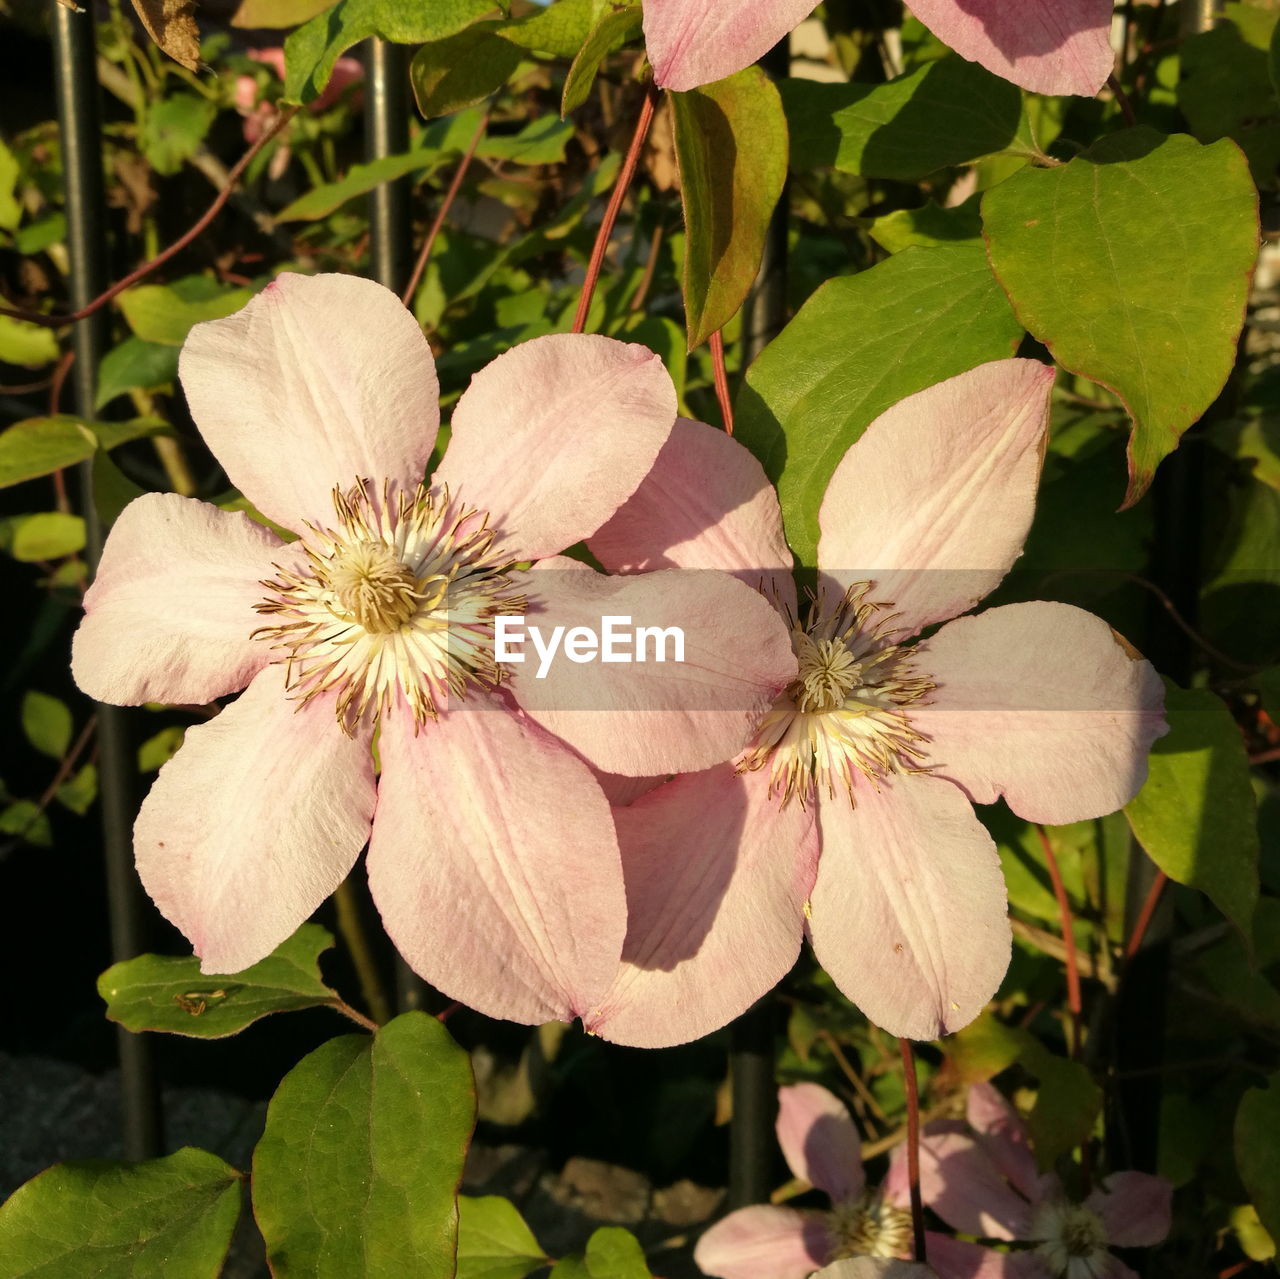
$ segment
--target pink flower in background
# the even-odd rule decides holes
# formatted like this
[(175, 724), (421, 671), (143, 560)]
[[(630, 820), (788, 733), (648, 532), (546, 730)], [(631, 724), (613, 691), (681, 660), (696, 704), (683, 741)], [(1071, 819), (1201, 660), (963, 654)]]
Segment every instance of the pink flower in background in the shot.
[(905, 1160), (895, 1157), (883, 1187), (868, 1189), (862, 1165), (860, 1136), (844, 1105), (828, 1090), (814, 1083), (780, 1087), (777, 1138), (793, 1175), (831, 1196), (831, 1211), (821, 1212), (774, 1206), (752, 1206), (729, 1213), (702, 1236), (695, 1250), (695, 1261), (706, 1274), (723, 1279), (803, 1279), (819, 1267), (846, 1257), (907, 1258), (912, 1254), (912, 1228)]
[[(259, 98), (259, 82), (251, 75), (238, 75), (235, 82), (234, 105), (244, 120), (242, 128), (245, 141), (251, 145), (259, 140), (274, 124), (279, 114), (279, 108), (274, 102)], [(337, 59), (330, 80), (322, 93), (306, 106), (311, 113), (319, 113), (336, 103), (351, 85), (363, 81), (363, 66), (358, 59), (344, 56)], [(249, 58), (271, 68), (280, 80), (285, 74), (285, 53), (281, 46), (246, 50)], [(291, 153), (287, 141), (281, 138), (271, 158), (268, 173), (273, 180), (279, 178), (287, 168)]]
[[(908, 9), (954, 51), (1023, 87), (1039, 93), (1095, 95), (1113, 69), (1113, 56), (1109, 41), (1113, 0), (984, 0), (907, 0)], [(646, 0), (643, 13), (646, 44), (657, 84), (676, 91), (687, 90), (731, 75), (758, 59), (814, 11), (812, 0)]]
[(938, 1272), (929, 1266), (913, 1262), (893, 1259), (856, 1258), (840, 1260), (814, 1273), (813, 1279), (938, 1279)]
[[(192, 728), (144, 802), (134, 831), (138, 873), (162, 912), (189, 937), (207, 972), (237, 972), (273, 951), (345, 879), (367, 839), (370, 888), (392, 938), (411, 966), (449, 995), (492, 1015), (530, 1022), (572, 1018), (593, 1008), (617, 967), (627, 911), (610, 806), (584, 761), (522, 713), (493, 659), (494, 617), (523, 610), (532, 581), (552, 601), (560, 574), (515, 576), (515, 562), (544, 560), (596, 530), (637, 487), (673, 428), (676, 394), (661, 361), (647, 349), (598, 336), (552, 335), (517, 346), (478, 372), (454, 409), (451, 443), (430, 487), (422, 482), (439, 423), (437, 379), (429, 346), (411, 314), (382, 286), (353, 277), (283, 275), (234, 316), (195, 326), (183, 348), (179, 370), (193, 417), (234, 485), (267, 517), (301, 535), (289, 544), (247, 517), (168, 493), (133, 501), (112, 528), (72, 651), (78, 685), (100, 701), (201, 703), (245, 690), (212, 721)], [(701, 672), (707, 685), (722, 671), (732, 714), (685, 727), (672, 756), (722, 760), (742, 746), (741, 670), (765, 693), (795, 666), (784, 636), (762, 646), (760, 620), (775, 624), (767, 603), (724, 574), (693, 574), (712, 612), (758, 609), (757, 621), (729, 644), (718, 634)], [(381, 781), (375, 781), (371, 742), (378, 729)], [(630, 606), (626, 581), (616, 602)]]
[(921, 1193), (932, 1210), (956, 1230), (979, 1237), (1034, 1245), (1031, 1249), (1006, 1252), (951, 1240), (946, 1258), (930, 1256), (943, 1279), (951, 1279), (947, 1261), (953, 1258), (955, 1279), (1137, 1279), (1133, 1271), (1110, 1252), (1111, 1247), (1147, 1247), (1163, 1241), (1169, 1233), (1172, 1187), (1166, 1179), (1138, 1172), (1116, 1172), (1107, 1177), (1080, 1203), (1071, 1202), (1056, 1174), (1039, 1175), (1030, 1148), (1027, 1129), (1020, 1116), (994, 1087), (983, 1082), (969, 1088), (966, 1126), (948, 1123), (927, 1126), (921, 1148)]
[[(620, 1042), (652, 1047), (700, 1037), (740, 1013), (791, 969), (806, 931), (820, 964), (872, 1021), (896, 1035), (927, 1040), (967, 1024), (995, 993), (1008, 964), (1010, 935), (1000, 857), (971, 805), (1000, 799), (1026, 820), (1057, 825), (1113, 812), (1131, 798), (1145, 778), (1150, 743), (1164, 731), (1162, 685), (1152, 669), (1098, 618), (1064, 603), (1021, 603), (960, 618), (999, 583), (1020, 553), (1031, 522), (1047, 426), (1052, 370), (1032, 360), (1006, 360), (985, 365), (905, 399), (871, 424), (835, 469), (820, 510), (819, 595), (802, 623), (776, 498), (755, 459), (722, 432), (682, 419), (636, 495), (589, 542), (610, 572), (644, 572), (673, 566), (726, 569), (763, 588), (793, 625), (798, 675), (759, 723), (753, 743), (736, 761), (676, 777), (615, 810), (630, 912), (622, 968), (587, 1027)], [(726, 638), (740, 632), (738, 618), (721, 619)], [(949, 623), (913, 645), (912, 638), (943, 621)]]

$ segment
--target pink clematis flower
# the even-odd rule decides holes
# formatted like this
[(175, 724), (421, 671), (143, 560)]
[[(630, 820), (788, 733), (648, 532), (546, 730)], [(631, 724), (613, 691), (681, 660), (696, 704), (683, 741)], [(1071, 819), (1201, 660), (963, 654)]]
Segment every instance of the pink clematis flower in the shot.
[(946, 1279), (1137, 1279), (1133, 1271), (1110, 1252), (1111, 1247), (1147, 1247), (1165, 1240), (1170, 1227), (1172, 1185), (1164, 1178), (1132, 1171), (1112, 1173), (1080, 1203), (1071, 1202), (1056, 1174), (1038, 1174), (1022, 1118), (993, 1086), (982, 1082), (969, 1088), (966, 1126), (947, 1123), (927, 1126), (921, 1148), (921, 1190), (931, 1209), (956, 1230), (979, 1237), (1033, 1244), (1031, 1250), (1006, 1252), (948, 1240), (947, 1265), (933, 1262)]
[(909, 1261), (868, 1258), (855, 1258), (838, 1261), (814, 1273), (813, 1279), (938, 1279), (938, 1272), (929, 1266)]
[[(452, 442), (429, 487), (422, 481), (440, 421), (432, 352), (411, 314), (381, 285), (352, 277), (284, 275), (232, 317), (196, 325), (183, 348), (179, 370), (193, 417), (232, 481), (265, 516), (300, 535), (289, 544), (246, 516), (166, 493), (137, 498), (114, 524), (73, 645), (73, 672), (82, 690), (103, 701), (201, 703), (245, 690), (209, 723), (193, 727), (144, 802), (134, 830), (138, 873), (162, 912), (189, 937), (207, 972), (236, 972), (269, 954), (344, 880), (367, 839), (370, 887), (390, 935), (412, 967), (447, 994), (492, 1015), (530, 1022), (572, 1018), (593, 1008), (617, 966), (625, 925), (624, 885), (609, 804), (586, 763), (521, 711), (494, 659), (494, 617), (555, 602), (557, 573), (516, 575), (513, 564), (545, 559), (596, 530), (637, 487), (673, 428), (677, 397), (661, 361), (647, 349), (598, 336), (548, 335), (507, 351), (476, 375), (454, 410)], [(682, 725), (676, 755), (728, 758), (743, 742), (740, 670), (758, 690), (786, 682), (790, 652), (758, 644), (756, 627), (702, 657), (703, 690), (721, 673), (732, 713)], [(728, 575), (695, 574), (710, 609), (771, 609)], [(370, 746), (379, 730), (380, 782)], [(615, 601), (630, 608), (625, 582)]]
[[(907, 0), (907, 9), (960, 55), (1029, 90), (1050, 94), (1096, 95), (1113, 69), (1113, 56), (1109, 41), (1113, 0), (1023, 0), (1015, 5), (1005, 0)], [(681, 92), (726, 77), (757, 60), (813, 12), (813, 0), (645, 0), (644, 34), (657, 85)]]
[(847, 1258), (907, 1258), (911, 1256), (912, 1230), (905, 1160), (895, 1156), (883, 1187), (868, 1189), (862, 1166), (860, 1136), (846, 1108), (830, 1091), (814, 1083), (780, 1087), (776, 1131), (781, 1149), (794, 1176), (827, 1193), (833, 1205), (828, 1213), (767, 1205), (747, 1207), (730, 1213), (703, 1234), (695, 1250), (695, 1261), (705, 1273), (723, 1279), (803, 1279), (819, 1267)]
[(927, 1040), (967, 1024), (994, 994), (1006, 970), (1011, 943), (1000, 857), (971, 805), (1000, 799), (1028, 821), (1063, 824), (1112, 812), (1133, 797), (1145, 778), (1150, 743), (1164, 731), (1162, 686), (1153, 669), (1097, 617), (1063, 603), (1022, 603), (960, 618), (998, 584), (1018, 557), (1031, 522), (1046, 433), (1053, 370), (1032, 360), (1004, 360), (982, 366), (900, 401), (869, 426), (835, 469), (820, 510), (820, 591), (801, 622), (777, 501), (757, 462), (730, 438), (702, 424), (681, 420), (637, 494), (588, 543), (609, 572), (638, 572), (674, 566), (725, 569), (762, 586), (791, 625), (797, 675), (759, 723), (752, 743), (737, 761), (677, 777), (616, 810), (630, 912), (622, 965), (588, 1028), (620, 1042), (655, 1047), (701, 1036), (740, 1013), (791, 969), (806, 930), (820, 964), (872, 1021), (898, 1036)]

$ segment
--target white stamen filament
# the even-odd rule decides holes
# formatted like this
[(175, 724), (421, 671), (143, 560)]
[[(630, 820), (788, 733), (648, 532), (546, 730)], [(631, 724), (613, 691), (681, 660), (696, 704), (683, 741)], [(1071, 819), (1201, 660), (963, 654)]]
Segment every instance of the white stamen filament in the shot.
[(352, 735), (360, 723), (404, 701), (419, 726), (452, 697), (498, 685), (502, 672), (493, 659), (493, 616), (522, 610), (524, 602), (505, 575), (512, 558), (495, 551), (485, 516), (452, 504), (446, 491), (435, 495), (421, 486), (410, 493), (392, 493), (388, 485), (379, 494), (367, 479), (346, 491), (334, 490), (337, 529), (311, 526), (300, 543), (305, 563), (290, 568), (277, 564), (278, 578), (263, 583), (269, 594), (256, 610), (277, 620), (253, 633), (279, 649), (290, 693), (304, 703), (323, 692), (336, 692), (335, 712), (342, 729)]

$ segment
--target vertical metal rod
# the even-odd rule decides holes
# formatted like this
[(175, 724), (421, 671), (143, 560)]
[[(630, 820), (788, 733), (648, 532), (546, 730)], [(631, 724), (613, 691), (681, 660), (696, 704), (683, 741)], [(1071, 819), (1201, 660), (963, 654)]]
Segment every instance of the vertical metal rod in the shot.
[[(372, 37), (363, 49), (366, 71), (365, 119), (365, 152), (367, 162), (406, 151), (409, 143), (408, 48)], [(370, 270), (372, 277), (399, 295), (407, 282), (412, 265), (412, 232), (408, 177), (375, 186), (369, 197), (370, 237)]]
[[(406, 151), (409, 143), (408, 47), (371, 37), (364, 46), (366, 77), (365, 108), (365, 154), (367, 162)], [(412, 226), (408, 177), (375, 186), (369, 197), (370, 239), (370, 272), (373, 278), (400, 295), (412, 271)], [(430, 987), (396, 954), (395, 959), (396, 1002), (400, 1011), (423, 1008), (429, 1003)]]
[[(53, 5), (56, 98), (63, 147), (72, 310), (81, 309), (107, 286), (106, 224), (95, 40), (92, 9), (79, 12)], [(112, 953), (116, 961), (131, 958), (145, 950), (149, 908), (134, 869), (131, 830), (135, 807), (135, 778), (128, 721), (123, 708), (101, 704), (96, 707), (99, 781)], [(161, 1112), (150, 1037), (118, 1029), (125, 1153), (131, 1160), (152, 1157), (162, 1152)], [(97, 369), (106, 346), (108, 317), (105, 309), (75, 325), (72, 338), (75, 354), (72, 375), (76, 411), (87, 416), (93, 415)], [(93, 503), (91, 459), (81, 465), (80, 477), (89, 564), (96, 567), (104, 534)]]
[[(767, 1201), (772, 1187), (772, 1175), (777, 1156), (774, 1128), (777, 1106), (774, 1052), (775, 1001), (771, 994), (765, 996), (730, 1026), (730, 1061), (733, 1107), (730, 1134), (728, 1205), (732, 1209)], [(769, 225), (760, 269), (743, 311), (742, 363), (744, 369), (786, 323), (788, 193), (785, 186)], [(784, 38), (760, 63), (773, 78), (785, 77), (790, 71), (789, 40)]]

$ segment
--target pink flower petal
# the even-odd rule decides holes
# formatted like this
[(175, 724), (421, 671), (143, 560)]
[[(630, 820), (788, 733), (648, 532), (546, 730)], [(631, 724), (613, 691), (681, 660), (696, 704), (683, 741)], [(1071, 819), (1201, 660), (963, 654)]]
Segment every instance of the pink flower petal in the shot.
[(627, 920), (620, 858), (608, 804), (585, 764), (534, 725), (522, 721), (498, 700), (471, 699), (415, 732), (405, 713), (383, 717), (380, 750), (383, 770), (368, 863), (370, 888), (389, 934), (408, 964), (447, 995), (491, 1016), (532, 1024), (574, 1018), (594, 1007), (616, 970)]
[(977, 1236), (1005, 1240), (1026, 1239), (1031, 1229), (1031, 1208), (1027, 1200), (1014, 1192), (978, 1142), (963, 1134), (943, 1133), (925, 1137), (921, 1143), (921, 1186), (923, 1199), (935, 1213), (956, 1230)]
[(948, 783), (926, 775), (899, 775), (888, 781), (856, 788), (856, 809), (844, 794), (820, 797), (818, 813), (822, 847), (818, 878), (811, 900), (810, 932), (816, 957), (846, 995), (877, 1025), (897, 1036), (926, 1041), (961, 1028), (974, 1018), (996, 991), (1007, 967), (1011, 945), (1004, 884), (996, 847), (961, 792)]
[(592, 768), (592, 773), (601, 787), (611, 807), (627, 807), (668, 780), (666, 774), (637, 777), (631, 777)]
[(988, 1082), (979, 1082), (970, 1086), (967, 1097), (967, 1118), (983, 1149), (997, 1168), (1019, 1192), (1031, 1202), (1039, 1197), (1039, 1174), (1029, 1144), (1027, 1127), (1019, 1114), (997, 1089)]
[(1015, 1254), (1005, 1254), (975, 1243), (965, 1242), (934, 1232), (926, 1232), (928, 1263), (939, 1279), (1013, 1279), (1018, 1273), (1014, 1266)]
[(863, 1256), (841, 1259), (816, 1272), (811, 1279), (937, 1279), (937, 1273), (931, 1266), (909, 1261)]
[(997, 585), (1020, 553), (1030, 525), (1046, 435), (1053, 368), (1020, 358), (985, 364), (902, 400), (873, 422), (836, 467), (820, 509), (819, 566), (843, 587), (857, 581), (875, 581), (869, 598), (890, 604), (908, 634), (969, 609)]
[(626, 775), (650, 775), (701, 770), (741, 752), (765, 711), (798, 670), (787, 627), (775, 609), (758, 593), (723, 572), (672, 569), (630, 577), (609, 577), (574, 566), (549, 570), (545, 564), (525, 577), (527, 626), (536, 626), (545, 639), (561, 626), (567, 639), (578, 626), (598, 637), (605, 636), (604, 618), (618, 618), (616, 653), (633, 658), (638, 646), (638, 627), (675, 628), (683, 634), (683, 660), (677, 660), (676, 639), (645, 642), (646, 660), (570, 660), (564, 648), (544, 666), (531, 638), (523, 642), (524, 663), (510, 666), (513, 695), (528, 714), (575, 748), (596, 768)]
[(776, 1123), (778, 1141), (790, 1169), (795, 1176), (826, 1192), (835, 1203), (859, 1197), (866, 1185), (862, 1166), (860, 1137), (845, 1105), (827, 1089), (813, 1082), (779, 1088), (779, 1111)]
[(944, 42), (967, 59), (978, 62), (997, 75), (1034, 92), (1053, 95), (1068, 94), (1095, 96), (1113, 70), (1114, 58), (1110, 43), (1112, 0), (1024, 0), (1012, 7), (1004, 0), (907, 0), (907, 7)]
[(268, 644), (249, 637), (263, 622), (253, 607), (266, 596), (260, 580), (272, 575), (272, 563), (284, 548), (279, 538), (241, 513), (227, 513), (207, 504), (171, 494), (147, 494), (127, 506), (111, 530), (94, 580), (84, 599), (86, 614), (73, 640), (72, 672), (80, 688), (99, 701), (133, 705), (151, 701), (201, 704), (245, 687), (272, 656)]
[(774, 1206), (754, 1206), (732, 1212), (704, 1233), (694, 1251), (694, 1261), (704, 1273), (722, 1279), (806, 1279), (829, 1255), (831, 1243), (824, 1225), (817, 1215)]
[(727, 77), (758, 60), (812, 12), (817, 0), (648, 0), (644, 7), (644, 31), (647, 51), (658, 86), (683, 92)]
[(1172, 1185), (1167, 1179), (1136, 1171), (1122, 1171), (1110, 1174), (1085, 1202), (1103, 1221), (1109, 1245), (1121, 1247), (1147, 1247), (1165, 1241), (1171, 1226)]
[(188, 729), (183, 747), (163, 768), (142, 806), (133, 832), (138, 873), (160, 911), (190, 939), (206, 973), (235, 973), (262, 959), (295, 931), (347, 876), (366, 840), (374, 807), (375, 785), (368, 735), (351, 740), (338, 729), (331, 699), (319, 697), (303, 705), (286, 698), (281, 666), (261, 671), (242, 695), (211, 721)]
[(670, 568), (721, 569), (733, 574), (794, 614), (796, 602), (791, 553), (784, 538), (777, 494), (753, 454), (724, 432), (693, 420), (680, 417), (648, 476), (618, 512), (590, 540), (590, 550), (609, 573), (630, 573)]
[(431, 351), (413, 316), (392, 293), (373, 281), (337, 274), (306, 276), (284, 273), (233, 316), (195, 325), (180, 354), (180, 377), (194, 421), (234, 485), (266, 516), (299, 532), (305, 519), (328, 527), (334, 524), (333, 488), (350, 488), (360, 478), (412, 487), (422, 481), (439, 423), (438, 388)]
[(629, 920), (621, 970), (587, 1027), (614, 1042), (646, 1047), (667, 1046), (703, 1036), (726, 1024), (782, 979), (796, 961), (803, 933), (802, 911), (816, 872), (817, 840), (812, 814), (793, 804), (784, 809), (769, 797), (767, 779), (761, 774), (736, 775), (728, 764), (698, 773), (681, 775), (615, 813), (627, 892)]
[(537, 560), (559, 552), (596, 532), (637, 489), (671, 432), (677, 411), (675, 389), (659, 357), (647, 348), (596, 335), (555, 334), (534, 339), (503, 354), (477, 373), (453, 412), (451, 440), (435, 479), (466, 505), (487, 512), (499, 542), (517, 560)]
[(928, 759), (936, 774), (954, 781), (977, 803), (991, 803), (1003, 794), (1013, 811), (1031, 821), (1062, 824), (1112, 813), (1130, 800), (1145, 781), (1150, 744), (1165, 731), (1162, 683), (1152, 668), (1096, 616), (1062, 603), (1031, 602), (1002, 607), (948, 624), (922, 647), (919, 665), (938, 685), (928, 704), (912, 715), (912, 725), (929, 737)]

